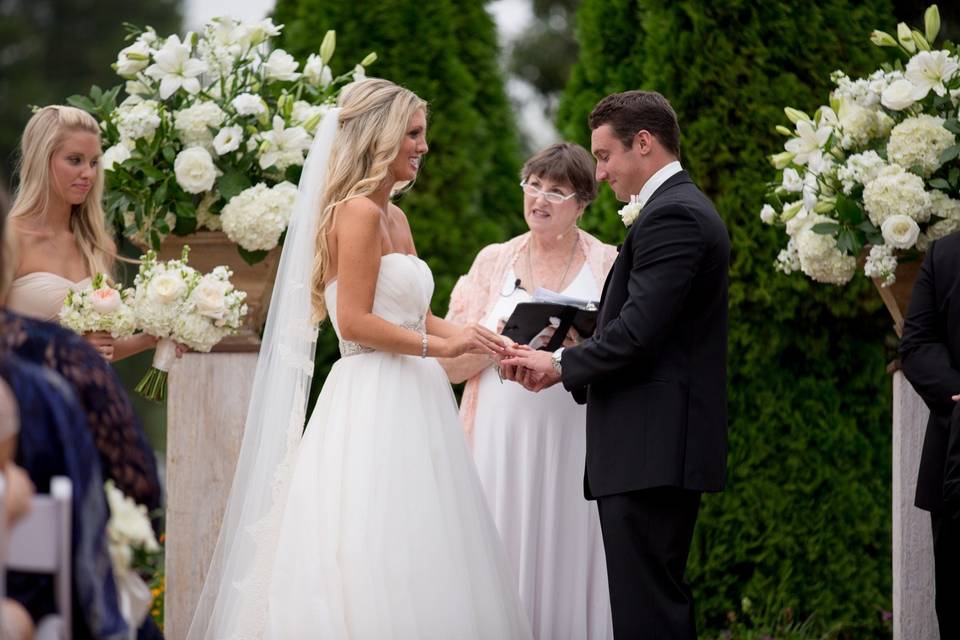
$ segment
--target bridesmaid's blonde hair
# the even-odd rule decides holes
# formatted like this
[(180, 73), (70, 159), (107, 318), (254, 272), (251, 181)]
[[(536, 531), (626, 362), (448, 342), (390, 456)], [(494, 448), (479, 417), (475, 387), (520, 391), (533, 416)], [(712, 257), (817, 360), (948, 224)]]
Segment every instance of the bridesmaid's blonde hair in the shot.
[[(332, 265), (327, 237), (333, 226), (335, 208), (348, 200), (373, 194), (388, 177), (389, 166), (398, 154), (411, 117), (420, 109), (425, 109), (427, 103), (411, 91), (386, 80), (371, 78), (349, 84), (342, 92), (338, 104), (340, 108), (338, 134), (329, 159), (316, 238), (316, 253), (312, 281), (312, 303), (315, 319), (322, 320), (328, 315), (323, 294), (324, 283)], [(395, 184), (394, 192), (406, 187), (408, 182)]]
[[(7, 232), (11, 231), (10, 222), (18, 218), (45, 216), (50, 203), (51, 183), (51, 159), (70, 133), (82, 131), (96, 135), (100, 141), (100, 128), (95, 118), (85, 111), (74, 107), (54, 105), (41, 108), (29, 119), (22, 136), (18, 163), (19, 181), (9, 216)], [(73, 206), (69, 225), (91, 275), (111, 272), (115, 256), (110, 251), (112, 240), (106, 228), (102, 202), (104, 179), (102, 164), (98, 164), (96, 176), (84, 202)]]

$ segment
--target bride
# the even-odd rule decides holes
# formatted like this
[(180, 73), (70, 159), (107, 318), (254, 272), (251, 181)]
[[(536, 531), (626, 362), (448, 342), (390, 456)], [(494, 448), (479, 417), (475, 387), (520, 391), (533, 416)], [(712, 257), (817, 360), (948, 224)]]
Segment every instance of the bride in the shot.
[[(428, 310), (434, 282), (427, 264), (417, 257), (407, 218), (389, 197), (414, 179), (426, 151), (426, 103), (411, 92), (386, 80), (368, 79), (349, 85), (320, 125), (301, 178), (299, 194), (285, 244), (249, 406), (244, 440), (217, 546), (188, 638), (196, 639), (261, 638), (279, 639), (530, 639), (529, 627), (460, 428), (454, 396), (436, 358), (472, 353), (500, 354), (502, 347), (497, 335), (478, 325), (463, 327), (435, 317)], [(303, 425), (318, 320), (328, 316), (338, 335), (342, 357), (332, 368), (304, 432)]]

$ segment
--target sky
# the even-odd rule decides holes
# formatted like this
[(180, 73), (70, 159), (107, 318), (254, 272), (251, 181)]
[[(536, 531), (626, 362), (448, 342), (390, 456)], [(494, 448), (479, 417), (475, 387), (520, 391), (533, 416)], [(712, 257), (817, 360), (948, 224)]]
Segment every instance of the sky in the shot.
[[(187, 30), (196, 30), (211, 18), (226, 15), (244, 21), (262, 19), (274, 7), (274, 0), (185, 0), (185, 25)], [(544, 116), (543, 109), (538, 97), (528, 84), (511, 78), (507, 83), (507, 90), (517, 108), (521, 126), (530, 138), (535, 148), (540, 148), (558, 140), (558, 134)], [(496, 0), (486, 5), (497, 23), (501, 46), (518, 36), (526, 25), (533, 19), (532, 9), (528, 0)]]

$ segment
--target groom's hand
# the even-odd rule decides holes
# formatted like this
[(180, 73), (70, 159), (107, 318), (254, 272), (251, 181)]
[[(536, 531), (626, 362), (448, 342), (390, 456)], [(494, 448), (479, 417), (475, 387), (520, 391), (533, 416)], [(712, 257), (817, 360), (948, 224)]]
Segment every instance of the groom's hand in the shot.
[(952, 396), (952, 400), (956, 402), (960, 402), (960, 394), (959, 394)]
[(530, 391), (538, 391), (553, 385), (560, 381), (560, 377), (553, 366), (551, 353), (544, 351), (534, 350), (522, 345), (517, 345), (506, 348), (507, 355), (502, 361), (503, 366), (516, 367), (520, 370), (514, 379)]

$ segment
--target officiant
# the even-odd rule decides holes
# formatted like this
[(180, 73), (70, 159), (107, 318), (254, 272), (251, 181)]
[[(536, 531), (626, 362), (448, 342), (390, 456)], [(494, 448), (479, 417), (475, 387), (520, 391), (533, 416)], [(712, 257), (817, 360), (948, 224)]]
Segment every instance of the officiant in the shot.
[[(460, 412), (487, 500), (515, 571), (519, 590), (536, 638), (553, 640), (613, 638), (603, 546), (595, 504), (584, 501), (582, 483), (585, 448), (585, 409), (560, 387), (536, 395), (515, 384), (501, 384), (495, 365), (487, 356), (467, 355), (440, 361), (453, 383), (466, 382)], [(508, 241), (482, 248), (467, 274), (460, 278), (452, 293), (447, 319), (460, 323), (480, 323), (499, 331), (516, 306), (530, 301), (538, 288), (582, 300), (597, 301), (617, 250), (578, 228), (578, 222), (597, 193), (593, 160), (587, 150), (573, 143), (556, 143), (530, 157), (521, 171), (523, 215), (529, 231)], [(578, 339), (573, 331), (564, 338), (568, 344)]]

